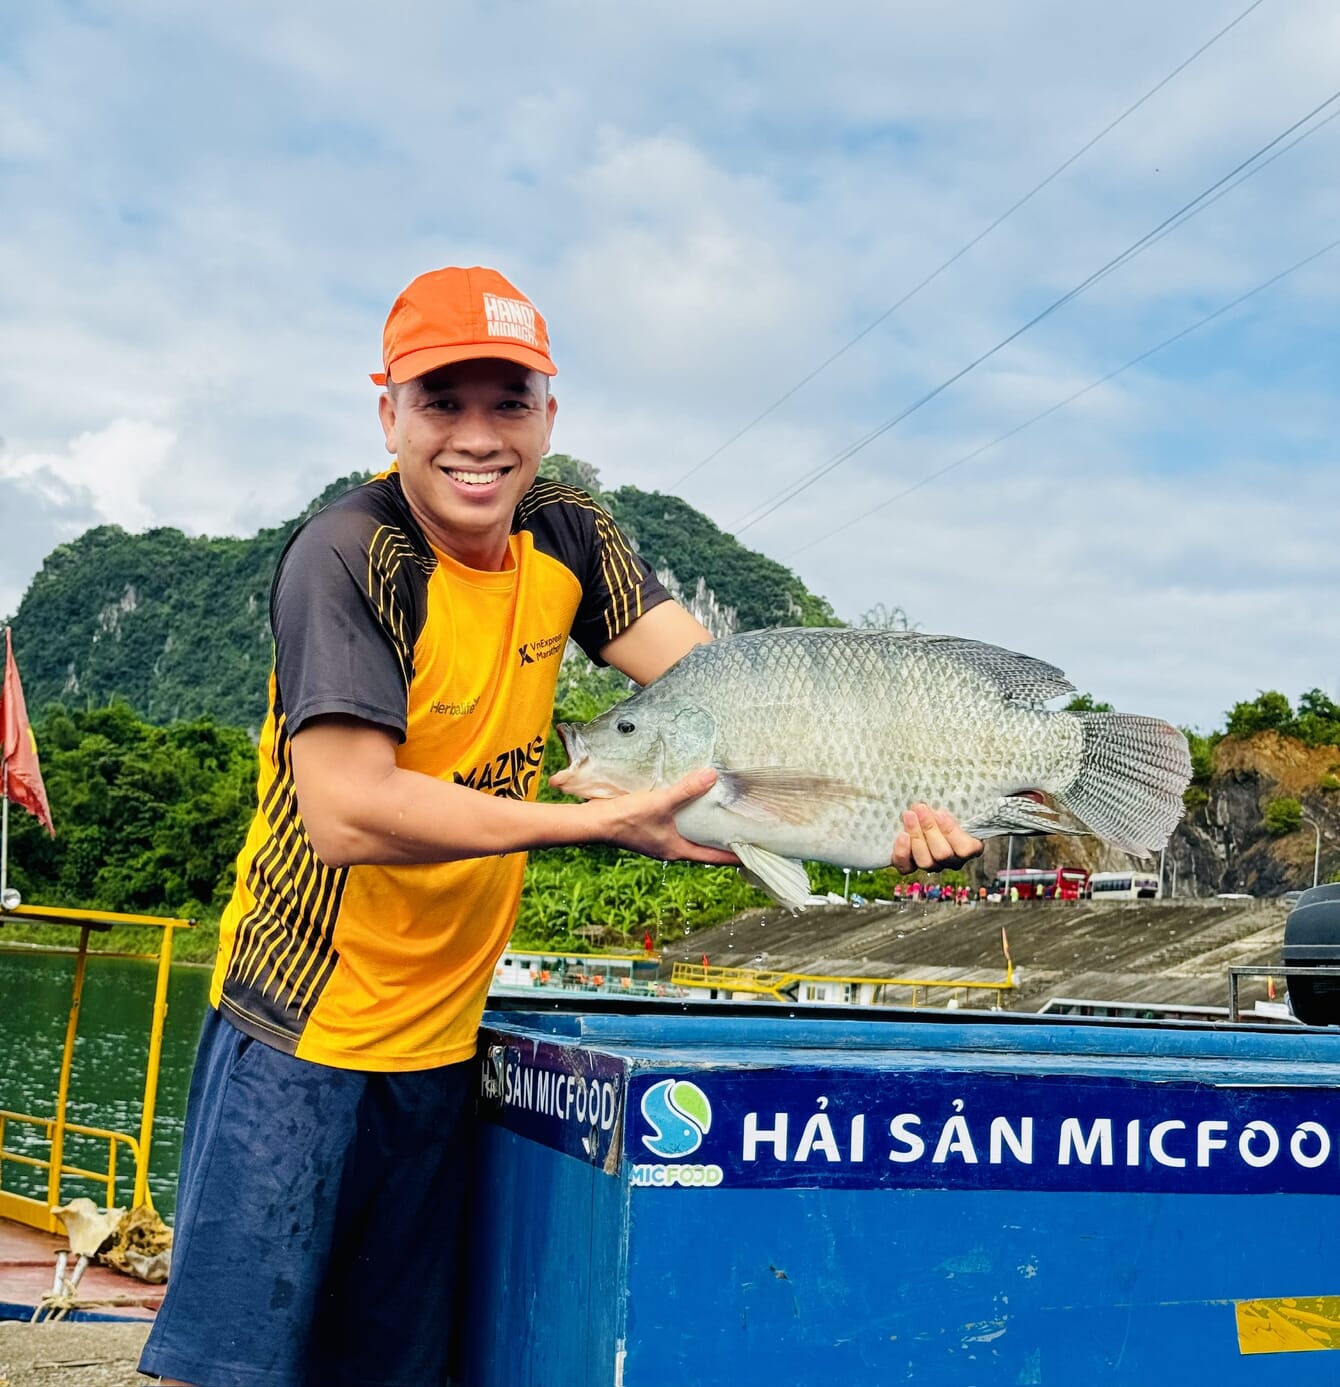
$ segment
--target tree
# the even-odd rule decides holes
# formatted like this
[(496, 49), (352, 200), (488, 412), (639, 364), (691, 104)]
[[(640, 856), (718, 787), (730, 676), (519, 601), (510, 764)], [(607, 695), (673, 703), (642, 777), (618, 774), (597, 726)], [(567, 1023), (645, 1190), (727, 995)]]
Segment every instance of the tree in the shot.
[(1208, 735), (1201, 734), (1192, 729), (1184, 728), (1182, 730), (1187, 738), (1192, 764), (1193, 782), (1202, 785), (1209, 781), (1213, 773), (1213, 756), (1214, 748), (1222, 738), (1222, 734), (1216, 733)]
[(907, 612), (899, 605), (890, 605), (880, 602), (862, 614), (855, 624), (858, 629), (905, 631), (915, 630), (916, 626), (910, 622)]
[(541, 462), (539, 472), (540, 476), (586, 492), (604, 505), (605, 494), (601, 486), (598, 468), (585, 461), (560, 452), (546, 456)]
[(1091, 694), (1086, 692), (1075, 695), (1065, 706), (1064, 711), (1075, 712), (1114, 712), (1114, 707), (1111, 703), (1095, 700)]
[(1287, 697), (1276, 691), (1261, 692), (1254, 701), (1237, 703), (1229, 713), (1227, 730), (1230, 736), (1247, 737), (1264, 730), (1274, 730), (1287, 733), (1291, 728), (1294, 716)]
[(255, 802), (255, 751), (246, 733), (200, 718), (163, 728), (141, 722), (125, 703), (73, 714), (56, 706), (37, 724), (45, 780), (59, 827), (54, 841), (20, 823), (12, 824), (12, 863), (16, 887), (33, 903), (131, 912), (199, 915), (222, 904), (232, 884), (232, 863), (241, 845)]
[(1340, 746), (1340, 707), (1322, 691), (1314, 688), (1301, 695), (1298, 704), (1298, 714), (1294, 724), (1296, 735), (1309, 746), (1333, 745)]

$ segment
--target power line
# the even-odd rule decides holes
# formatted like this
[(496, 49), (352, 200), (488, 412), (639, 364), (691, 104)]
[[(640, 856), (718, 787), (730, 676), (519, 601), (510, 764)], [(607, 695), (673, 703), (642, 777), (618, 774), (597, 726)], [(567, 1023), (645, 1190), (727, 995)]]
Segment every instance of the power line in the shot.
[(1154, 86), (1077, 150), (932, 272), (746, 424), (676, 480), (670, 489), (675, 490), (766, 418), (919, 293), (1046, 187), (1108, 134), (1165, 87), (1220, 39), (1252, 13), (1265, 0), (1254, 0), (1242, 12), (1205, 42)]
[[(922, 407), (1029, 330), (1085, 291), (1115, 269), (1126, 263), (1211, 203), (1211, 196), (1320, 113), (1340, 99), (1339, 89), (1144, 235), (1026, 322), (896, 415), (847, 447), (803, 478), (754, 508), (733, 531), (737, 536), (770, 515)], [(1268, 165), (1262, 161), (1248, 176), (1252, 176)], [(1315, 133), (1326, 122), (1320, 122), (1308, 135)]]
[(1190, 335), (1303, 268), (1340, 247), (1338, 238), (1174, 334), (990, 441), (925, 476), (891, 497), (810, 541), (786, 556), (788, 561), (851, 527), (866, 517), (875, 514), (1031, 427), (1173, 344)]
[[(1211, 197), (1182, 216), (1176, 218), (1149, 240), (1142, 250), (1149, 248), (1177, 229), (1187, 221), (1203, 212), (1281, 157), (1340, 117), (1338, 109), (1273, 152), (1270, 157), (1263, 160), (1220, 189)], [(1113, 265), (1098, 274), (1095, 284), (1120, 265)]]

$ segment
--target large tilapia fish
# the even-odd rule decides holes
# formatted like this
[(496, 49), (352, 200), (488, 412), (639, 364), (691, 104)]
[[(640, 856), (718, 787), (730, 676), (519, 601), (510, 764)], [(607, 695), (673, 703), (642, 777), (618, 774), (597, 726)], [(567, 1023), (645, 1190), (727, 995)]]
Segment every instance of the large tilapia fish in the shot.
[[(1178, 729), (1154, 718), (1112, 713), (1048, 711), (1043, 702), (1075, 691), (1060, 670), (1037, 659), (967, 639), (911, 632), (801, 628), (756, 631), (698, 646), (658, 679), (588, 724), (558, 726), (571, 765), (551, 778), (556, 789), (588, 799), (668, 785), (695, 768), (715, 768), (717, 784), (677, 816), (677, 827), (691, 841), (731, 849), (780, 902), (799, 906), (809, 894), (803, 859), (862, 869), (888, 865), (904, 811), (918, 800), (948, 811), (974, 836), (1089, 832), (1137, 856), (1161, 850), (1181, 816), (1191, 767), (1186, 739)], [(1027, 794), (1045, 791), (1064, 812), (1061, 816)]]

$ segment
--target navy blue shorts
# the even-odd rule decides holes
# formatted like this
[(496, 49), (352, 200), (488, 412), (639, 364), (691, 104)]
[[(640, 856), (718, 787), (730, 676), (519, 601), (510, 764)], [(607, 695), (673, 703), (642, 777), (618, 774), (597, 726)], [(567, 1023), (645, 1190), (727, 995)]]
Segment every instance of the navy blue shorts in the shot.
[(293, 1058), (243, 1034), (212, 1010), (204, 1024), (189, 1096), (169, 1282), (141, 1359), (140, 1371), (210, 1387), (433, 1387), (448, 1382), (460, 1255), (461, 1216), (469, 1174), (474, 1063), (406, 1073), (374, 1073), (337, 1069)]

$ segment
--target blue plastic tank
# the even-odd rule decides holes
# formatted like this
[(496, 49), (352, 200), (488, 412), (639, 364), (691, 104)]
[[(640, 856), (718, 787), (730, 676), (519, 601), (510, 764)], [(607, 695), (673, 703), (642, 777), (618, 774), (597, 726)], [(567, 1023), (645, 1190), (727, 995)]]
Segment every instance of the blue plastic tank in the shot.
[(1340, 1034), (1319, 1030), (974, 1015), (703, 1006), (694, 1010), (488, 1013), (480, 1042), (480, 1161), (464, 1382), (470, 1387), (839, 1387), (849, 1383), (1000, 1384), (1335, 1384), (1340, 1374)]

